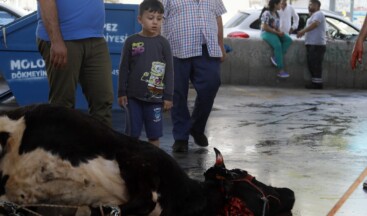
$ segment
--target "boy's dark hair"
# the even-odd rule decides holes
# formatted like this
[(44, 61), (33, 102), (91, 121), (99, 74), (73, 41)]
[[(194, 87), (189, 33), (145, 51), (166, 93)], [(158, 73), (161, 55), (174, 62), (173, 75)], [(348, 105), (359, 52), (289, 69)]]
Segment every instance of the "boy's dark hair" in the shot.
[(140, 4), (139, 9), (139, 15), (142, 16), (144, 12), (145, 11), (152, 12), (156, 12), (160, 14), (164, 14), (164, 7), (162, 3), (158, 0), (145, 0)]
[(310, 0), (311, 3), (314, 4), (318, 5), (319, 9), (321, 6), (321, 2), (318, 0)]

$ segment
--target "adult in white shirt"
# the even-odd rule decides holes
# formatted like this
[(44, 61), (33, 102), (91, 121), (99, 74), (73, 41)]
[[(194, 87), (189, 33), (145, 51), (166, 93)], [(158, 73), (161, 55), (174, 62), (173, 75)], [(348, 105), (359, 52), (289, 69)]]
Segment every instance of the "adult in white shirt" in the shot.
[[(281, 0), (281, 8), (278, 12), (280, 19), (280, 31), (290, 34), (295, 30), (297, 30), (299, 22), (299, 17), (292, 6), (287, 4), (287, 0)], [(292, 18), (293, 20), (293, 25), (292, 22)]]

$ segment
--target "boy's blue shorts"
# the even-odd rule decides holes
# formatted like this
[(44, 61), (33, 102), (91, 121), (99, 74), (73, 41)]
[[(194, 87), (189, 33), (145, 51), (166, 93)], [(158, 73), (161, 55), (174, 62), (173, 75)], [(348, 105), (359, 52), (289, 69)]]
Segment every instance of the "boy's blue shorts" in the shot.
[(126, 113), (126, 117), (125, 134), (126, 134), (132, 137), (139, 138), (144, 125), (147, 138), (152, 140), (159, 139), (163, 134), (163, 123), (162, 116), (163, 112), (162, 108), (163, 104), (161, 103), (153, 103), (140, 100), (132, 98), (128, 98), (128, 102), (127, 107), (128, 111), (124, 113)]

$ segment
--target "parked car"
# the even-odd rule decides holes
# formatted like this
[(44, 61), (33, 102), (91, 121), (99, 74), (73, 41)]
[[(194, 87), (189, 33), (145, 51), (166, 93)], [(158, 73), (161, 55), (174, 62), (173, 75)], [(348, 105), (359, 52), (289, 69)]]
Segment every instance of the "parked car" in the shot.
[(28, 12), (19, 8), (17, 8), (8, 4), (2, 3), (0, 3), (0, 28), (5, 25), (19, 18), (28, 14)]
[[(240, 11), (231, 18), (224, 26), (224, 36), (230, 38), (260, 38), (261, 31), (260, 28), (261, 22), (259, 18), (260, 17), (261, 9), (252, 10)], [(352, 40), (356, 38), (359, 33), (360, 28), (355, 25), (341, 16), (331, 11), (322, 10), (326, 18), (327, 26), (327, 33), (328, 37), (333, 39), (348, 40)], [(299, 26), (297, 30), (291, 35), (294, 39), (296, 36), (296, 32), (304, 28), (309, 17), (309, 13), (307, 8), (295, 8), (295, 9), (299, 16)]]

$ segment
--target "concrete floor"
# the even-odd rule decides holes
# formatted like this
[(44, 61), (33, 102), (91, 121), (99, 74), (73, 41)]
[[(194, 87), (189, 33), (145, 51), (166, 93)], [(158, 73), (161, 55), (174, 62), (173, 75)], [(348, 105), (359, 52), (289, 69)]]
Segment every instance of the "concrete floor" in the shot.
[[(207, 133), (210, 144), (209, 148), (198, 148), (191, 140), (189, 153), (185, 154), (172, 154), (171, 147), (173, 140), (171, 133), (172, 126), (169, 115), (166, 115), (164, 136), (161, 140), (161, 148), (175, 157), (190, 176), (197, 179), (203, 179), (202, 173), (214, 163), (214, 152), (211, 147), (217, 147), (224, 156), (227, 167), (245, 169), (259, 180), (277, 187), (288, 187), (294, 190), (296, 194), (296, 203), (292, 214), (296, 216), (313, 216), (326, 215), (364, 169), (367, 165), (367, 158), (366, 154), (367, 146), (367, 91), (345, 90), (316, 90), (265, 88), (237, 86), (222, 86), (216, 99), (213, 111), (207, 126)], [(367, 194), (360, 185), (336, 215), (355, 216), (367, 215)], [(121, 119), (120, 123), (116, 121), (114, 127), (122, 132), (123, 117), (120, 111), (115, 111), (114, 115), (121, 115), (114, 120)], [(195, 93), (191, 90), (190, 107), (192, 107)]]
[[(188, 153), (174, 154), (170, 150), (174, 141), (171, 134), (172, 127), (168, 112), (165, 116), (164, 135), (161, 140), (161, 148), (173, 156), (191, 177), (201, 180), (206, 169), (214, 164), (214, 155), (213, 147), (218, 148), (223, 154), (227, 168), (239, 168), (244, 169), (264, 183), (279, 187), (288, 187), (294, 190), (296, 194), (296, 202), (293, 213), (294, 216), (313, 216), (326, 215), (339, 199), (367, 166), (366, 146), (367, 138), (367, 91), (347, 90), (314, 90), (267, 88), (236, 86), (222, 86), (218, 94), (206, 131), (210, 144), (209, 148), (198, 148), (190, 139), (190, 149)], [(367, 215), (367, 194), (360, 184), (336, 215), (355, 216)], [(114, 110), (114, 128), (119, 131), (123, 131), (124, 115), (122, 110)], [(15, 100), (9, 100), (0, 105), (0, 109), (8, 109), (16, 106)], [(191, 89), (190, 96), (190, 107), (192, 108), (195, 94)]]

